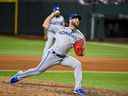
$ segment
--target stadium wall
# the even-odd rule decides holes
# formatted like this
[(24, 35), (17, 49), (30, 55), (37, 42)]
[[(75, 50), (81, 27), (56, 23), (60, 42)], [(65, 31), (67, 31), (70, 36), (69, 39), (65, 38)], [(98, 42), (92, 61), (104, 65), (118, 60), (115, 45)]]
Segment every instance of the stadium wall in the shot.
[(6, 34), (10, 35), (13, 34), (13, 33), (15, 29), (14, 30), (15, 17), (15, 13), (14, 15), (15, 11), (15, 3), (10, 3), (2, 2), (4, 3), (0, 3), (0, 34)]
[[(46, 2), (41, 1), (35, 2), (22, 2), (21, 0), (19, 7), (19, 34), (35, 35), (39, 35), (43, 34), (43, 28), (41, 26), (42, 23), (45, 19), (52, 11), (52, 7), (54, 3), (55, 2), (48, 2), (44, 1)], [(78, 3), (74, 2), (59, 2), (62, 8), (62, 14), (64, 17), (66, 22), (68, 21), (68, 17), (70, 13), (74, 11), (78, 11), (81, 15), (82, 16), (82, 20), (80, 28), (83, 33), (86, 33), (87, 36), (89, 36), (90, 18), (90, 8), (88, 7), (85, 8), (85, 6), (80, 6)]]
[[(15, 15), (16, 9), (15, 11), (16, 5), (17, 4), (8, 2), (4, 3), (0, 3), (0, 10), (2, 13), (2, 15), (0, 15), (0, 21), (1, 26), (0, 30), (0, 34), (2, 33), (15, 35), (15, 33), (19, 35), (36, 35), (40, 36), (43, 35), (43, 29), (41, 25), (44, 20), (51, 12), (52, 6), (55, 2), (54, 1), (44, 0), (19, 0), (17, 10), (18, 10), (17, 14), (19, 14), (16, 16)], [(122, 16), (122, 14), (127, 16), (128, 12), (128, 6), (127, 4), (123, 5), (102, 5), (104, 4), (98, 5), (86, 5), (88, 6), (81, 5), (77, 2), (73, 2), (74, 1), (70, 2), (59, 2), (62, 8), (62, 14), (64, 17), (66, 22), (68, 21), (68, 17), (71, 11), (78, 11), (81, 15), (82, 16), (82, 20), (81, 24), (80, 29), (85, 35), (88, 39), (90, 39), (92, 34), (91, 33), (92, 24), (91, 26), (92, 21), (91, 20), (93, 15), (98, 14), (104, 15), (102, 16), (95, 16), (95, 26), (94, 30), (95, 32), (94, 37), (97, 38), (103, 39), (106, 38), (108, 33), (107, 32), (105, 26), (106, 19), (104, 18), (115, 18), (119, 17), (119, 19), (121, 14)], [(123, 35), (128, 37), (126, 30), (123, 30), (126, 32), (118, 34), (123, 36)], [(17, 24), (16, 25), (16, 21), (17, 19)], [(19, 18), (16, 19), (16, 17), (17, 17)], [(17, 32), (14, 31), (18, 30), (17, 31)], [(119, 33), (114, 33), (117, 34)], [(126, 18), (127, 20), (127, 17)]]

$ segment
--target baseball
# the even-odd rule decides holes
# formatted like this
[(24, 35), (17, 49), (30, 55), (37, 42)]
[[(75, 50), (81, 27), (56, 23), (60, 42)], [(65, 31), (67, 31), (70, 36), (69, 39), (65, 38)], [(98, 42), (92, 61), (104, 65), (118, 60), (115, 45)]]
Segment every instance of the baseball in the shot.
[(60, 13), (59, 9), (58, 11), (57, 9), (55, 12), (55, 15), (59, 15)]

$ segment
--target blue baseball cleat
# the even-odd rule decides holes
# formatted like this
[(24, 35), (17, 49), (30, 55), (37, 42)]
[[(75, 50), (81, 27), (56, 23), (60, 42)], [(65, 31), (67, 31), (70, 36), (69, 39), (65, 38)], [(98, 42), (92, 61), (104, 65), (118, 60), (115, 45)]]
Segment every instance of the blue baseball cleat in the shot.
[(74, 90), (73, 89), (73, 93), (78, 94), (80, 96), (85, 96), (86, 94), (85, 90), (81, 88), (78, 89)]
[(9, 81), (11, 83), (9, 84), (14, 84), (20, 80), (20, 78), (18, 78), (18, 76), (21, 72), (22, 74), (22, 71), (20, 71), (15, 74), (15, 75), (11, 77)]
[(10, 83), (13, 84), (14, 84), (20, 80), (15, 76), (16, 77), (12, 77), (10, 80)]

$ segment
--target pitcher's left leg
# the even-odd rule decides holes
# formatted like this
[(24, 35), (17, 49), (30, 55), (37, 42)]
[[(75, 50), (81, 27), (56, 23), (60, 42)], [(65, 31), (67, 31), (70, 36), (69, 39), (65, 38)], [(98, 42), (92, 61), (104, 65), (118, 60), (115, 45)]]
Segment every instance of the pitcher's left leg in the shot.
[(73, 68), (74, 69), (75, 83), (75, 88), (73, 89), (80, 88), (81, 87), (82, 75), (82, 71), (81, 64), (78, 60), (73, 57), (69, 56), (68, 56), (65, 58), (64, 59), (61, 63), (63, 65), (65, 65)]
[(75, 84), (74, 91), (73, 92), (80, 95), (81, 96), (85, 96), (85, 90), (81, 88), (82, 74), (82, 69), (81, 64), (78, 60), (73, 57), (69, 56), (68, 56), (65, 58), (64, 59), (61, 63), (63, 65), (69, 66), (75, 69), (74, 70)]

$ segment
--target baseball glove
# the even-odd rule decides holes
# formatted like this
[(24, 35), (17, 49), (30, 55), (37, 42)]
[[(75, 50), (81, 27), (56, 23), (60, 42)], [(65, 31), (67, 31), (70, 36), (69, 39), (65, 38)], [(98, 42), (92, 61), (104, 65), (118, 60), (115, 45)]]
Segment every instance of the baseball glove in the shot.
[(83, 56), (83, 53), (85, 48), (84, 47), (85, 41), (82, 39), (78, 40), (73, 44), (73, 46), (74, 50), (76, 55), (79, 56)]

